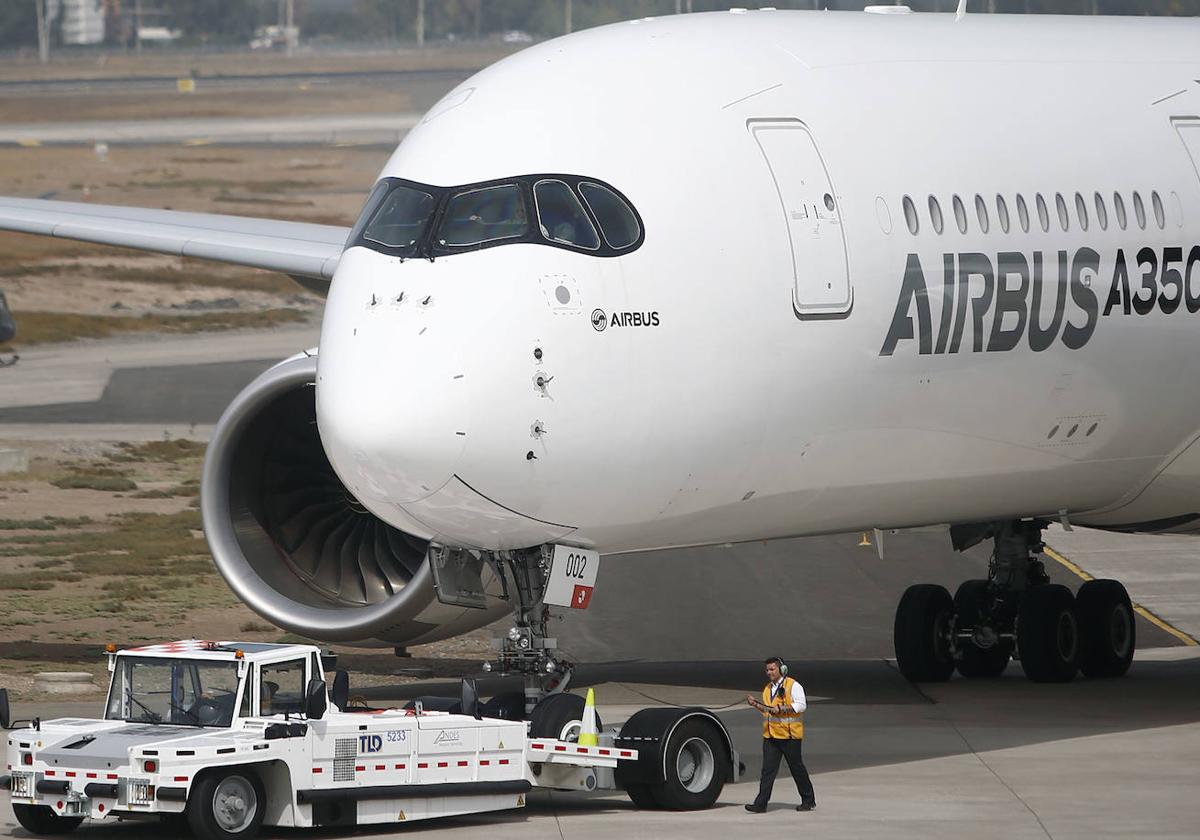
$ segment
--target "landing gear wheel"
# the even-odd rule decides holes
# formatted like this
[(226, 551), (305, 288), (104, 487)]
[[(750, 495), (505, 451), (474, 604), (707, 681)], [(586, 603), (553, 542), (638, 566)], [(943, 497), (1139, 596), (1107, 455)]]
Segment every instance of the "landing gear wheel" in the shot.
[(244, 840), (256, 836), (261, 826), (265, 811), (265, 796), (261, 782), (253, 771), (236, 767), (203, 775), (193, 786), (189, 794), (186, 813), (193, 835), (200, 840)]
[(65, 817), (58, 815), (48, 806), (31, 805), (14, 803), (12, 807), (17, 820), (23, 828), (35, 835), (48, 836), (67, 834), (77, 828), (84, 819), (80, 817)]
[(652, 787), (653, 798), (661, 807), (672, 810), (698, 810), (708, 808), (716, 802), (730, 773), (728, 752), (723, 737), (716, 727), (706, 721), (692, 719), (680, 723), (666, 745), (666, 780)]
[[(531, 737), (548, 738), (566, 741), (577, 741), (585, 708), (585, 700), (580, 696), (564, 692), (547, 696), (535, 707), (530, 718), (529, 733)], [(597, 713), (596, 722), (597, 730), (603, 730), (601, 721)]]
[(949, 593), (943, 586), (928, 584), (918, 584), (909, 587), (903, 595), (897, 608), (894, 626), (894, 645), (898, 667), (902, 675), (911, 682), (943, 682), (949, 679), (955, 667), (950, 651), (949, 630), (954, 605)]
[(1136, 642), (1136, 625), (1131, 601), (1123, 585), (1115, 580), (1092, 580), (1084, 583), (1079, 589), (1075, 602), (1081, 637), (1079, 668), (1087, 676), (1093, 678), (1121, 677), (1126, 673), (1132, 661)]
[(525, 696), (523, 692), (505, 692), (495, 696), (480, 705), (479, 710), (483, 717), (511, 720), (523, 720), (525, 716)]
[[(970, 642), (962, 643), (961, 657), (956, 664), (959, 673), (965, 678), (994, 678), (1003, 673), (1010, 659), (1012, 648), (1010, 643), (997, 639), (991, 648), (982, 648)], [(954, 602), (958, 627), (974, 627), (987, 618), (986, 612), (990, 594), (988, 580), (967, 580), (960, 585), (954, 597)]]
[(630, 799), (637, 808), (643, 810), (655, 810), (660, 807), (656, 799), (650, 786), (646, 784), (631, 784), (626, 787), (626, 792)]
[(1069, 589), (1059, 584), (1045, 584), (1028, 590), (1022, 595), (1017, 622), (1017, 638), (1021, 664), (1026, 676), (1033, 682), (1070, 682), (1076, 674), (1080, 644), (1079, 624), (1075, 608), (1075, 600)]

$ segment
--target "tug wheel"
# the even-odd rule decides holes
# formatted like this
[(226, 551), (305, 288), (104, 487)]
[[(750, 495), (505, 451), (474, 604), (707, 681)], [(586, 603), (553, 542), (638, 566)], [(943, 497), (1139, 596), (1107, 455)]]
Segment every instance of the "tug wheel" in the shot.
[(62, 835), (71, 832), (82, 823), (83, 817), (65, 817), (58, 815), (48, 806), (31, 805), (14, 803), (12, 807), (17, 820), (23, 828), (35, 835), (44, 836)]
[(189, 793), (186, 814), (194, 836), (200, 840), (247, 840), (256, 836), (263, 821), (265, 809), (265, 796), (261, 781), (255, 773), (247, 768), (235, 767), (203, 775), (193, 786)]

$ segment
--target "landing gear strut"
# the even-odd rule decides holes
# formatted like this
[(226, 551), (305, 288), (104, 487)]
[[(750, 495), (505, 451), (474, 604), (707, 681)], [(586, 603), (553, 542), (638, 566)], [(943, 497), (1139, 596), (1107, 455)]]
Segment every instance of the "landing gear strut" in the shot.
[(1040, 556), (1044, 547), (1041, 536), (1046, 520), (1018, 520), (950, 528), (955, 549), (961, 551), (990, 538), (994, 546), (986, 580), (969, 580), (960, 585), (953, 599), (944, 587), (928, 584), (909, 586), (898, 605), (894, 628), (894, 644), (900, 672), (912, 682), (945, 682), (956, 669), (965, 678), (999, 677), (1011, 658), (1018, 658), (1027, 677), (1034, 682), (1068, 682), (1081, 670), (1088, 677), (1121, 677), (1131, 665), (1136, 638), (1132, 604), (1122, 584), (1112, 580), (1085, 581), (1075, 596), (1065, 586), (1050, 583)]
[(503, 589), (504, 596), (513, 606), (514, 624), (499, 641), (499, 658), (494, 662), (484, 663), (484, 670), (500, 675), (521, 675), (524, 680), (525, 717), (531, 717), (536, 706), (549, 695), (563, 692), (571, 681), (573, 666), (557, 650), (556, 639), (547, 635), (548, 624), (552, 616), (549, 607), (543, 603), (546, 583), (551, 567), (550, 546), (537, 549), (500, 553), (492, 557), (491, 562)]

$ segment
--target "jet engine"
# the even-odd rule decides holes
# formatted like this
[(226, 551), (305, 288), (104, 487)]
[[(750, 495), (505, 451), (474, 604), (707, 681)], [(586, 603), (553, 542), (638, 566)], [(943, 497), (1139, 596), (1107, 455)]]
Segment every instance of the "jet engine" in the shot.
[(394, 528), (361, 505), (340, 481), (325, 453), (317, 426), (315, 405), (316, 355), (314, 351), (287, 359), (260, 375), (236, 397), (219, 421), (207, 451), (202, 483), (201, 506), (205, 534), (219, 572), (241, 600), (271, 623), (308, 638), (351, 643), (408, 645), (452, 637), (483, 626), (510, 612), (509, 604), (500, 598), (501, 584), (486, 563), (481, 577), (488, 605), (485, 609), (446, 606), (437, 599), (425, 541)]

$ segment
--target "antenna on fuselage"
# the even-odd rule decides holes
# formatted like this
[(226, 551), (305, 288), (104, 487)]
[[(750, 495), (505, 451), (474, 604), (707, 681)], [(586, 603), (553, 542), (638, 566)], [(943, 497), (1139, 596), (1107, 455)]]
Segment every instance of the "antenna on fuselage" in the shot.
[(966, 14), (967, 0), (959, 0), (956, 12), (955, 20), (957, 21), (962, 19)]

